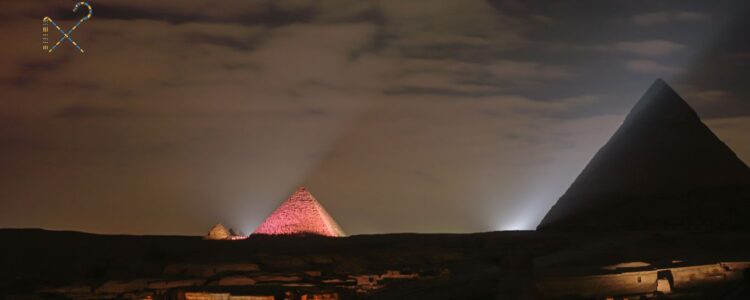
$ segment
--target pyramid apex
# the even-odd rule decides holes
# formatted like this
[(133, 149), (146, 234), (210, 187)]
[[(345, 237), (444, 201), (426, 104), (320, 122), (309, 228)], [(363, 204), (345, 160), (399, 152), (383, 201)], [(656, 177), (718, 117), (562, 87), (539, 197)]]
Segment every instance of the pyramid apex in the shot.
[(663, 92), (668, 91), (676, 95), (678, 95), (677, 94), (671, 86), (664, 80), (660, 78), (657, 78), (651, 85), (645, 94), (646, 95), (656, 92)]
[(660, 78), (655, 80), (630, 111), (625, 120), (625, 127), (629, 127), (630, 123), (647, 123), (660, 122), (665, 119), (674, 118), (682, 119), (683, 118), (690, 119), (690, 122), (696, 123), (700, 123), (699, 116), (681, 96), (669, 85), (662, 79)]
[(226, 228), (222, 223), (218, 223), (213, 226), (212, 225), (212, 230), (222, 229), (226, 229)]
[(652, 85), (665, 85), (669, 86), (668, 85), (662, 78), (657, 78)]

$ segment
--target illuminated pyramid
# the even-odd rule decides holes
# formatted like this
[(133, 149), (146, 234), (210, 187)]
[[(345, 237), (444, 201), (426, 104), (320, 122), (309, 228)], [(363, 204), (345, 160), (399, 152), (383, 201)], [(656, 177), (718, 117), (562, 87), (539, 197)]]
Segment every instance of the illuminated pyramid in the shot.
[(614, 135), (597, 153), (566, 192), (549, 211), (537, 228), (541, 230), (586, 230), (603, 231), (638, 230), (750, 230), (750, 169), (702, 122), (697, 114), (677, 93), (662, 80), (657, 80), (640, 99)]
[(215, 224), (208, 233), (204, 238), (204, 239), (213, 240), (222, 240), (227, 239), (231, 236), (230, 232), (224, 225), (220, 224)]
[(253, 234), (282, 235), (288, 235), (311, 234), (336, 237), (346, 236), (339, 226), (315, 198), (310, 193), (306, 188), (300, 187), (285, 201), (255, 230)]

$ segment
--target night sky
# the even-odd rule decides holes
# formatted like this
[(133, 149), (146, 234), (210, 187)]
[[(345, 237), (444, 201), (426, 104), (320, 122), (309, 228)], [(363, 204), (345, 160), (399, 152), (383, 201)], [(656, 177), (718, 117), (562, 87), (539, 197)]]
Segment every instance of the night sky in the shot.
[[(623, 120), (628, 111), (656, 78), (666, 79), (698, 112), (710, 128), (746, 162), (750, 162), (750, 17), (750, 1), (479, 1), (475, 0), (293, 1), (201, 1), (91, 0), (94, 16), (71, 35), (86, 52), (82, 55), (67, 41), (50, 54), (41, 49), (41, 17), (48, 16), (68, 30), (85, 12), (72, 13), (74, 1), (4, 1), (0, 13), (0, 218), (0, 227), (35, 227), (105, 233), (202, 235), (216, 222), (249, 233), (300, 185), (306, 185), (348, 234), (400, 232), (468, 232), (533, 228)], [(52, 29), (52, 40), (61, 36)]]

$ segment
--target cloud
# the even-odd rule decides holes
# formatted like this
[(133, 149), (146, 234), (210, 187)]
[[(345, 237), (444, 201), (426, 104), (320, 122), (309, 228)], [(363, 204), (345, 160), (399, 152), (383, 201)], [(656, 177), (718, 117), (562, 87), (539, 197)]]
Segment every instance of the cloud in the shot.
[[(172, 3), (135, 0), (124, 1), (120, 0), (115, 0), (94, 4), (94, 18), (128, 20), (152, 20), (165, 22), (173, 24), (180, 24), (193, 22), (208, 23), (237, 23), (247, 25), (256, 25), (261, 24), (269, 26), (281, 26), (296, 23), (304, 23), (310, 21), (314, 13), (314, 2), (308, 1), (270, 1), (266, 0), (248, 1), (229, 0), (220, 2), (196, 0), (176, 5)], [(290, 2), (296, 3), (302, 5), (294, 5)]]
[(543, 99), (533, 99), (519, 96), (505, 95), (496, 95), (482, 97), (476, 99), (488, 102), (477, 110), (483, 115), (495, 118), (516, 117), (522, 116), (525, 119), (553, 119), (567, 115), (576, 110), (595, 103), (602, 98), (597, 95), (579, 95), (565, 98)]
[(687, 11), (665, 11), (661, 12), (653, 12), (640, 14), (633, 16), (632, 20), (636, 25), (645, 27), (672, 23), (675, 22), (695, 22), (707, 20), (708, 16), (702, 13)]
[(630, 60), (626, 62), (625, 66), (628, 70), (639, 73), (676, 73), (679, 69), (674, 67), (668, 66), (658, 62), (652, 60), (638, 59), (636, 60)]
[(703, 90), (699, 91), (693, 91), (684, 94), (686, 99), (694, 100), (705, 103), (716, 102), (721, 101), (727, 98), (731, 94), (727, 91), (723, 90)]
[(498, 95), (507, 94), (510, 89), (515, 91), (531, 89), (547, 83), (571, 78), (575, 75), (563, 66), (553, 65), (535, 61), (502, 59), (494, 60), (486, 63), (470, 62), (452, 59), (432, 59), (403, 58), (393, 60), (396, 65), (393, 69), (394, 73), (390, 78), (387, 92), (393, 94), (436, 94), (473, 96), (480, 97), (490, 95)]
[(491, 60), (496, 58), (497, 51), (516, 49), (528, 44), (528, 40), (523, 36), (523, 32), (529, 28), (529, 23), (534, 21), (514, 18), (496, 11), (491, 5), (484, 1), (475, 0), (459, 1), (449, 1), (436, 5), (431, 1), (409, 1), (389, 0), (381, 2), (382, 13), (385, 17), (384, 29), (387, 33), (389, 47), (384, 50), (385, 54), (411, 58), (434, 59), (449, 59), (474, 62)]
[(649, 41), (631, 42), (620, 42), (615, 44), (613, 48), (623, 51), (645, 56), (656, 56), (669, 54), (677, 50), (685, 48), (685, 46), (681, 44), (664, 40), (647, 40)]
[(101, 107), (86, 105), (75, 105), (66, 107), (60, 110), (55, 116), (63, 118), (80, 118), (103, 117), (117, 117), (126, 116), (130, 114), (130, 112), (124, 109), (120, 108), (113, 108)]
[(700, 85), (680, 84), (678, 87), (684, 97), (699, 114), (703, 118), (715, 119), (720, 118), (728, 118), (742, 116), (747, 116), (750, 111), (750, 103), (745, 101), (742, 97), (737, 96), (742, 94), (735, 90), (727, 90), (720, 87), (709, 88), (709, 85)]
[(750, 115), (750, 85), (747, 84), (747, 80), (750, 76), (750, 40), (747, 31), (750, 26), (750, 1), (738, 1), (736, 6), (731, 6), (730, 14), (721, 16), (717, 15), (712, 22), (706, 22), (704, 29), (711, 28), (710, 24), (721, 24), (721, 28), (711, 29), (718, 33), (709, 40), (696, 47), (701, 53), (686, 68), (685, 72), (681, 73), (681, 83), (690, 88), (692, 92), (711, 91), (725, 91), (729, 93), (720, 100), (711, 101), (699, 112), (702, 116), (719, 117), (742, 116)]
[(499, 60), (491, 63), (487, 68), (492, 76), (496, 79), (505, 80), (549, 80), (570, 78), (573, 74), (569, 71), (561, 67), (544, 64), (539, 62), (527, 61)]

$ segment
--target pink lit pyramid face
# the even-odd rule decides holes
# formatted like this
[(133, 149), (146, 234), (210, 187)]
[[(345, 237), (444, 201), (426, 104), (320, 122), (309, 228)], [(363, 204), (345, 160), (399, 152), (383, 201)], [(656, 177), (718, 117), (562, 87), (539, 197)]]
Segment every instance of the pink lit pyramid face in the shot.
[(279, 206), (254, 232), (254, 234), (283, 235), (306, 234), (313, 234), (336, 237), (346, 236), (338, 225), (314, 197), (302, 186), (288, 199)]

